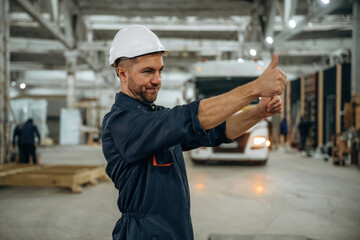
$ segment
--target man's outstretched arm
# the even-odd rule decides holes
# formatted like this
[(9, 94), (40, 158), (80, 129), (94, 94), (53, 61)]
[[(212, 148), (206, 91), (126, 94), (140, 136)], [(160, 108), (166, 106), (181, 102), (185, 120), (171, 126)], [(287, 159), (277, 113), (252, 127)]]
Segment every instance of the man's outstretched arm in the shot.
[(281, 100), (279, 96), (272, 97), (274, 98), (263, 97), (257, 105), (239, 113), (232, 116), (226, 120), (226, 136), (230, 139), (234, 139), (240, 136), (257, 123), (266, 117), (269, 117), (277, 113), (281, 113), (282, 109), (282, 104)]
[(270, 64), (260, 77), (249, 83), (238, 87), (224, 94), (206, 99), (200, 101), (198, 113), (198, 118), (200, 123), (204, 130), (210, 129), (216, 126), (230, 118), (234, 114), (257, 98), (260, 97), (272, 97), (277, 95), (281, 95), (285, 88), (286, 84), (286, 75), (280, 70), (276, 68), (278, 64), (278, 56), (274, 53), (272, 62)]

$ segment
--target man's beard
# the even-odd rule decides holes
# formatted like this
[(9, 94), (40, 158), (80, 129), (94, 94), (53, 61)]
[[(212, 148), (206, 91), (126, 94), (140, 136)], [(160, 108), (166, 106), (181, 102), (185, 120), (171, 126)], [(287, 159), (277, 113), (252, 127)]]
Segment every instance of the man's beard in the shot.
[[(152, 103), (156, 100), (158, 92), (158, 91), (155, 92), (151, 91), (147, 91), (145, 86), (139, 86), (135, 85), (133, 80), (130, 78), (128, 82), (128, 88), (131, 93), (138, 99), (151, 103)], [(158, 85), (153, 87), (159, 89), (160, 89), (161, 84)]]

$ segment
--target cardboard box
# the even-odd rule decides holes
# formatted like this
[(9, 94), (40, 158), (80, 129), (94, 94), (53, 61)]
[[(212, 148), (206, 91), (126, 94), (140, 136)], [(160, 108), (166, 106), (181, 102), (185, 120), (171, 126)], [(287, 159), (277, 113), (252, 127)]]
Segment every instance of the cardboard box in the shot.
[(355, 104), (360, 105), (360, 94), (354, 94), (352, 97), (351, 101), (354, 103), (357, 103)]
[(355, 109), (355, 128), (356, 130), (360, 130), (360, 105), (357, 105)]
[(349, 129), (354, 126), (354, 117), (353, 104), (348, 102), (344, 104), (344, 109), (345, 113), (344, 118), (344, 127), (347, 129)]

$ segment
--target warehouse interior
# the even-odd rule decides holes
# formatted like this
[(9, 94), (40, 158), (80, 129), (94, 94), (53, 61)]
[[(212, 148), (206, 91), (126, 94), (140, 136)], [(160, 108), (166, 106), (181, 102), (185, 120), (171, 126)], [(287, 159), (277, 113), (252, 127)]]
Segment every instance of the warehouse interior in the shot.
[[(360, 36), (360, 0), (199, 0), (153, 0), (147, 1), (100, 0), (0, 0), (0, 212), (0, 239), (109, 239), (115, 223), (121, 215), (116, 206), (117, 191), (104, 173), (106, 162), (101, 150), (101, 127), (103, 118), (110, 109), (120, 88), (120, 80), (108, 62), (110, 45), (116, 33), (128, 25), (144, 25), (156, 34), (170, 52), (165, 56), (161, 90), (155, 103), (169, 108), (188, 103), (197, 95), (192, 89), (195, 80), (222, 76), (224, 83), (216, 86), (210, 84), (206, 87), (219, 89), (230, 82), (235, 83), (236, 76), (245, 76), (251, 68), (256, 76), (260, 76), (272, 60), (273, 52), (279, 56), (279, 69), (286, 73), (288, 83), (282, 96), (283, 112), (272, 117), (269, 126), (270, 155), (265, 165), (231, 164), (195, 164), (184, 151), (190, 186), (195, 239), (223, 240), (242, 239), (360, 239), (360, 174)], [(37, 148), (38, 162), (19, 166), (13, 142), (14, 130), (29, 118), (33, 119), (39, 130), (41, 142)], [(84, 168), (93, 178), (75, 183), (62, 183), (63, 179), (52, 179), (60, 170), (50, 168), (60, 164), (67, 174), (75, 174)], [(310, 123), (306, 152), (301, 152), (298, 127), (303, 115)], [(46, 168), (46, 177), (35, 180), (30, 176), (21, 176), (11, 183), (9, 176)], [(282, 129), (285, 121), (286, 131)]]

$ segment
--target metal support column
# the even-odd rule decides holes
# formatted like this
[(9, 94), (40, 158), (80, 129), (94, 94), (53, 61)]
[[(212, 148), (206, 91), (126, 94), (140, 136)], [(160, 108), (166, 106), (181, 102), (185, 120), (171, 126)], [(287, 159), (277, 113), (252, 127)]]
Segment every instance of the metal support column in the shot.
[(102, 97), (101, 84), (104, 80), (103, 81), (103, 76), (101, 72), (96, 72), (95, 75), (96, 75), (95, 90), (95, 95), (97, 99), (96, 106), (96, 127), (101, 127), (101, 108), (102, 104), (101, 97)]
[(75, 51), (67, 51), (65, 52), (66, 64), (67, 75), (66, 79), (67, 97), (66, 99), (67, 103), (67, 108), (70, 109), (74, 109), (76, 104), (76, 80), (75, 75), (76, 71), (77, 55), (77, 51), (73, 50)]
[(10, 135), (9, 112), (9, 100), (10, 70), (10, 62), (8, 42), (9, 42), (9, 28), (10, 24), (9, 9), (9, 0), (2, 0), (0, 3), (0, 164), (3, 164), (8, 158), (10, 151)]
[(351, 93), (352, 95), (356, 94), (360, 94), (360, 50), (359, 46), (360, 38), (360, 0), (354, 0), (353, 7), (353, 13), (354, 21), (352, 35), (352, 52), (351, 69), (352, 73), (351, 74)]

